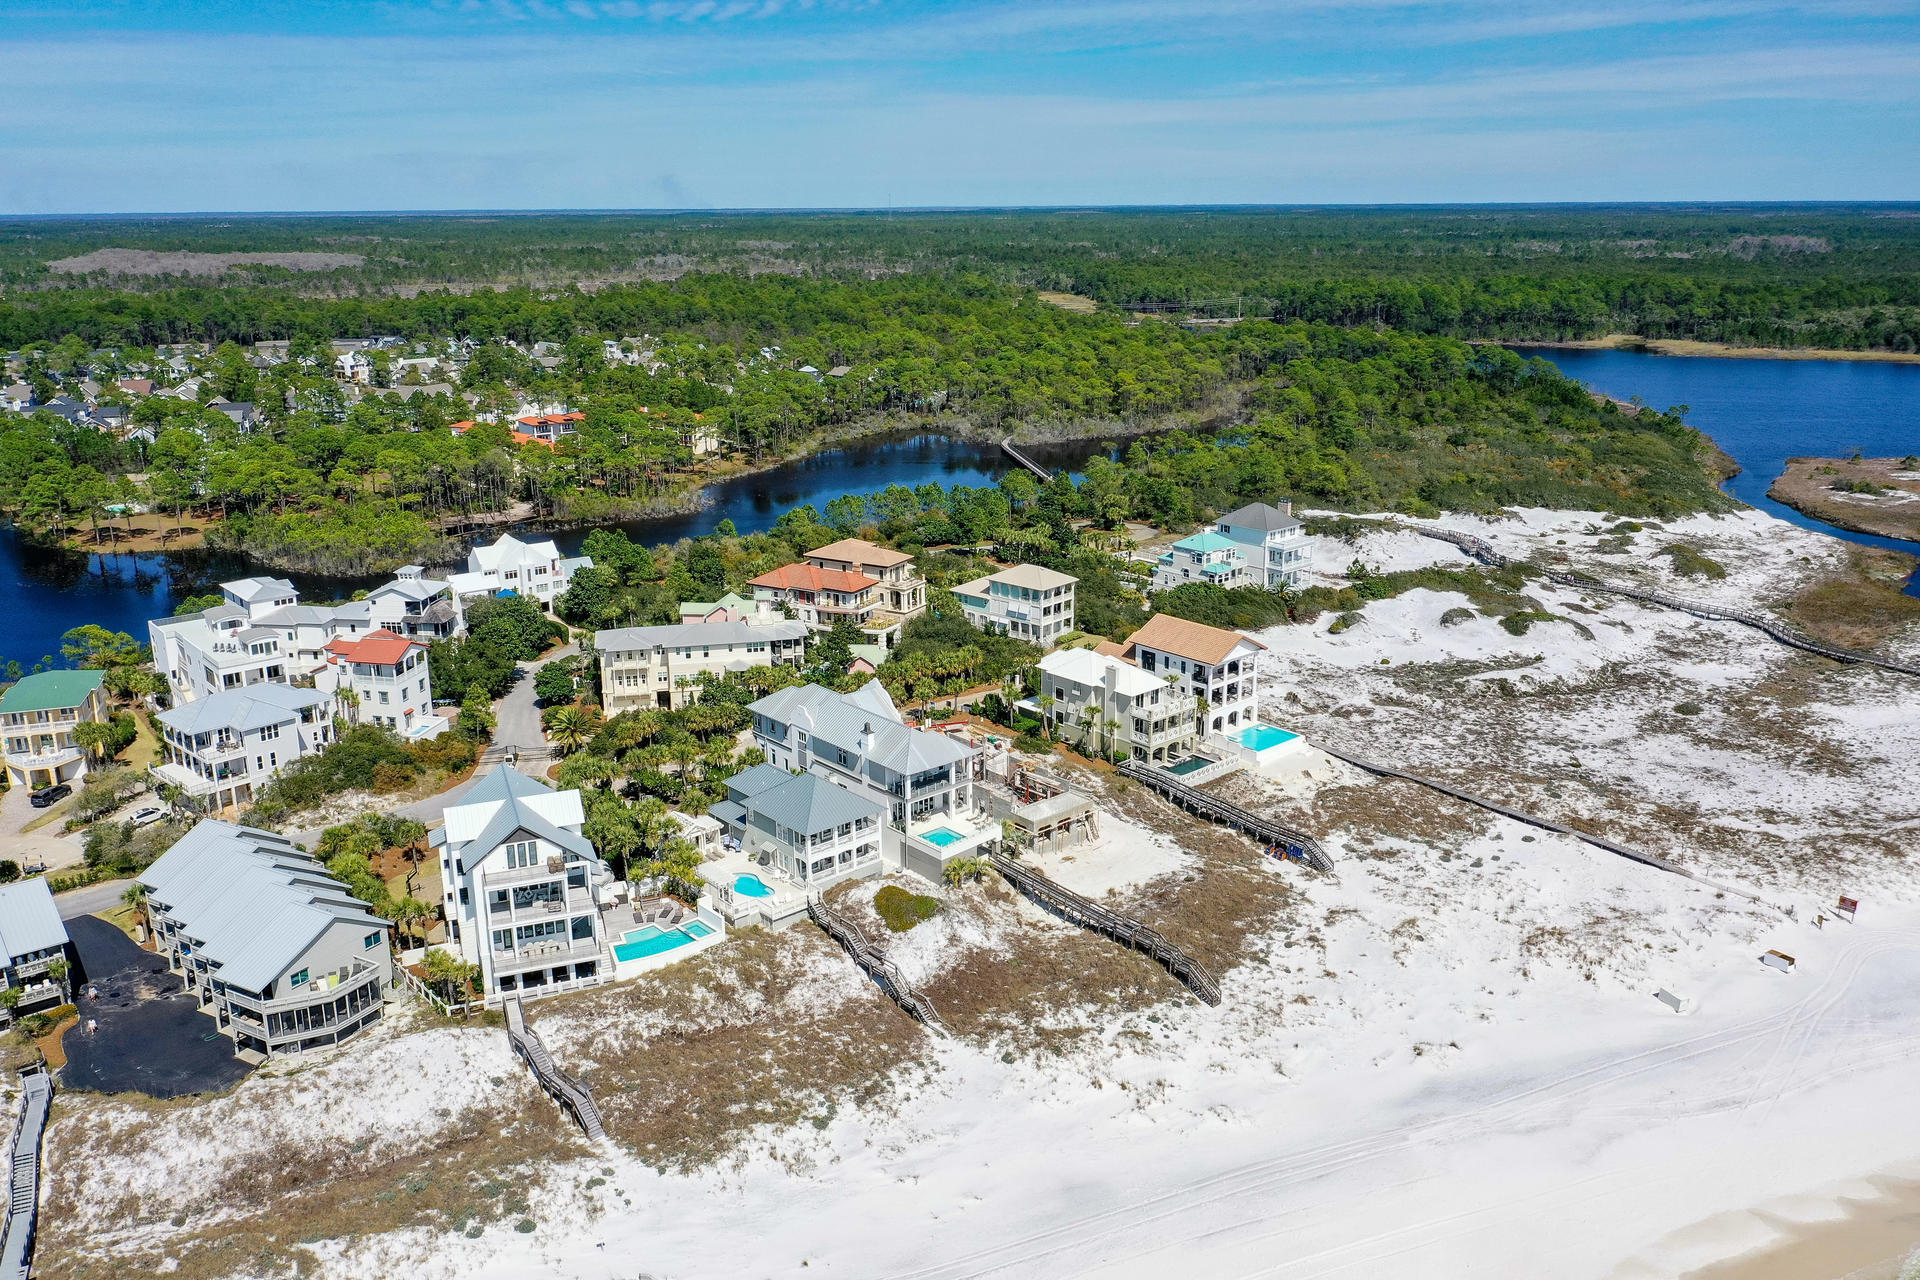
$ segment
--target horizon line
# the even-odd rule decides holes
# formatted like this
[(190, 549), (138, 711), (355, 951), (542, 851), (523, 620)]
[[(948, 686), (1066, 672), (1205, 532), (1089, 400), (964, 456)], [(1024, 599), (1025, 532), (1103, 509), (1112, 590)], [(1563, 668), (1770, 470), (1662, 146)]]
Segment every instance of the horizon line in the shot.
[(626, 216), (640, 217), (713, 216), (1042, 213), (1263, 212), (1427, 210), (1634, 209), (1723, 209), (1920, 208), (1920, 199), (1703, 199), (1592, 201), (1455, 201), (1182, 203), (932, 205), (603, 207), (455, 208), (264, 210), (80, 211), (53, 213), (0, 213), (0, 222), (126, 219), (394, 217), (563, 217)]

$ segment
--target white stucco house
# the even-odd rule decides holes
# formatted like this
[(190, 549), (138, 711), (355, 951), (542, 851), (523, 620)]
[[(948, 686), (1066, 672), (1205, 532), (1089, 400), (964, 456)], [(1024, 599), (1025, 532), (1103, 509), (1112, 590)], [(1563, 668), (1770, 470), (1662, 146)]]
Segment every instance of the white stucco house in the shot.
[(575, 571), (592, 566), (591, 557), (563, 557), (552, 539), (525, 542), (508, 533), (492, 544), (471, 549), (466, 570), (450, 575), (448, 580), (455, 594), (461, 597), (497, 594), (510, 591), (534, 599), (544, 607), (550, 607), (555, 597), (565, 590)]

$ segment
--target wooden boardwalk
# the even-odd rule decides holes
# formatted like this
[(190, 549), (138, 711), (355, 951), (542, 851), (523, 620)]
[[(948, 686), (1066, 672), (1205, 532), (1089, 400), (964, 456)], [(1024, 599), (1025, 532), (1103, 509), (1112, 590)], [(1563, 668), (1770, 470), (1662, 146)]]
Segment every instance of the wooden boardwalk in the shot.
[(43, 1069), (22, 1073), (23, 1099), (9, 1149), (10, 1161), (9, 1207), (0, 1234), (0, 1280), (25, 1280), (29, 1274), (37, 1231), (41, 1144), (54, 1091), (52, 1077)]
[(828, 906), (821, 895), (815, 894), (808, 898), (807, 907), (810, 918), (826, 933), (848, 951), (855, 963), (878, 983), (884, 992), (912, 1017), (934, 1031), (945, 1034), (945, 1027), (930, 1000), (911, 986), (883, 950), (875, 946), (860, 927)]
[(1578, 572), (1542, 568), (1497, 551), (1485, 540), (1451, 530), (1383, 522), (1384, 527), (1405, 528), (1427, 537), (1454, 545), (1478, 562), (1494, 567), (1520, 565), (1539, 571), (1546, 579), (1587, 592), (1619, 596), (1681, 611), (1703, 619), (1730, 621), (1758, 630), (1780, 643), (1842, 663), (1865, 665), (1909, 675), (1920, 676), (1920, 666), (1820, 642), (1795, 631), (1770, 618), (1754, 612), (1692, 600), (1648, 589), (1609, 583)]
[(1570, 836), (1621, 857), (1769, 907), (1775, 905), (1749, 891), (1699, 876), (1690, 870), (1668, 860), (1567, 825), (1514, 809), (1447, 784), (1389, 766), (1377, 764), (1322, 743), (1315, 743), (1325, 753), (1374, 775), (1411, 782), (1497, 814), (1536, 828)]
[(526, 1025), (520, 999), (515, 995), (504, 1002), (508, 1038), (515, 1052), (527, 1065), (544, 1091), (579, 1124), (587, 1137), (597, 1142), (607, 1138), (602, 1118), (589, 1091), (575, 1078), (558, 1068), (538, 1035)]
[(1172, 802), (1193, 813), (1244, 832), (1266, 848), (1300, 860), (1319, 870), (1334, 874), (1335, 869), (1331, 858), (1314, 837), (1188, 784), (1159, 768), (1129, 761), (1117, 766), (1120, 773), (1149, 787)]
[(1172, 975), (1209, 1006), (1217, 1006), (1221, 1000), (1218, 983), (1204, 965), (1159, 933), (1141, 922), (1086, 899), (996, 850), (988, 855), (993, 865), (1011, 884), (1031, 898), (1077, 924), (1101, 932), (1131, 948), (1145, 952), (1166, 967)]
[(1054, 472), (1036, 462), (1019, 450), (1009, 437), (1002, 440), (1000, 448), (1024, 468), (1037, 476), (1044, 482), (1052, 480)]

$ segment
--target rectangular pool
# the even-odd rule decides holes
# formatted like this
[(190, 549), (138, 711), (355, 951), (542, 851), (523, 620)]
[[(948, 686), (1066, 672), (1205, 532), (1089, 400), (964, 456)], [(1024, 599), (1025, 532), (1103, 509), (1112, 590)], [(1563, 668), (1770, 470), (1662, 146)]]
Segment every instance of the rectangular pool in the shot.
[(963, 834), (949, 828), (941, 827), (920, 834), (920, 838), (940, 848), (945, 848), (966, 838)]
[(1217, 761), (1198, 756), (1191, 756), (1175, 764), (1167, 767), (1167, 772), (1177, 776), (1183, 776), (1214, 765)]
[(625, 934), (622, 942), (614, 948), (617, 961), (628, 961), (658, 955), (712, 934), (714, 930), (702, 921), (694, 920), (670, 930), (663, 930), (656, 925), (649, 925)]
[(1256, 723), (1242, 729), (1237, 736), (1240, 743), (1251, 750), (1258, 751), (1286, 744), (1298, 738), (1298, 734), (1263, 723)]

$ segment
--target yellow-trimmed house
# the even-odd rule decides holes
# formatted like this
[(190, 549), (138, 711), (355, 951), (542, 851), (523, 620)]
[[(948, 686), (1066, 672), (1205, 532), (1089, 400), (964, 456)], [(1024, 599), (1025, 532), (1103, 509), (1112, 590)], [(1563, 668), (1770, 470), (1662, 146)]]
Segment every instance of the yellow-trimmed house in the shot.
[(73, 670), (44, 672), (26, 676), (0, 694), (0, 738), (10, 785), (35, 790), (60, 783), (75, 783), (87, 773), (87, 751), (75, 741), (74, 731), (79, 724), (109, 720), (101, 670)]

